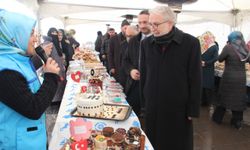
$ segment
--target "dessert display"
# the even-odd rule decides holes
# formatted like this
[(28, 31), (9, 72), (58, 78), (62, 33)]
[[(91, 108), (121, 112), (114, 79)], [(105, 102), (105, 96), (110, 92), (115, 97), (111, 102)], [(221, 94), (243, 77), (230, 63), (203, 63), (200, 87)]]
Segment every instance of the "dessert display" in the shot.
[(123, 128), (119, 128), (115, 130), (115, 133), (113, 127), (106, 127), (101, 131), (92, 130), (90, 137), (87, 139), (82, 139), (77, 141), (72, 137), (71, 137), (61, 150), (72, 150), (76, 143), (84, 143), (84, 141), (86, 146), (87, 144), (87, 149), (90, 150), (144, 150), (145, 146), (145, 135), (141, 134), (141, 132), (140, 128), (134, 127), (130, 127), (127, 131)]
[(74, 54), (72, 58), (75, 60), (82, 60), (86, 63), (97, 63), (99, 62), (96, 55), (91, 52), (92, 51), (86, 50), (84, 51), (80, 51)]

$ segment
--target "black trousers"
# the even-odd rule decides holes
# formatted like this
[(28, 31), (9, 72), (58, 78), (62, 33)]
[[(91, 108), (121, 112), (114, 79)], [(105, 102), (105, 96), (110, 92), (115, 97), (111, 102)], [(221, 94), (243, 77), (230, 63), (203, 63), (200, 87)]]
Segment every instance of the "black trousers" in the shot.
[(134, 82), (127, 94), (127, 100), (130, 106), (132, 106), (132, 108), (138, 117), (140, 116), (141, 105), (140, 102), (139, 84), (139, 82)]
[(202, 92), (202, 96), (201, 105), (206, 106), (214, 103), (214, 90), (213, 89), (203, 88)]
[[(221, 123), (224, 117), (225, 111), (226, 113), (226, 108), (225, 108), (221, 106), (217, 106), (214, 112), (212, 117), (215, 122), (220, 123)], [(241, 122), (243, 119), (243, 111), (232, 111), (231, 125), (232, 124), (233, 124), (237, 122)]]

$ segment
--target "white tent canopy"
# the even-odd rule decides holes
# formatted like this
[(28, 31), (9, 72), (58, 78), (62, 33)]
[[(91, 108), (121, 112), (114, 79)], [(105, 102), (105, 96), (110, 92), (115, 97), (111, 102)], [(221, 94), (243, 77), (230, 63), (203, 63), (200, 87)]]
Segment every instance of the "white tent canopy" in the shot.
[[(39, 12), (40, 18), (51, 17), (51, 16), (62, 19), (64, 21), (66, 21), (66, 25), (79, 23), (102, 22), (119, 22), (123, 19), (125, 19), (120, 16), (127, 14), (131, 14), (136, 15), (143, 9), (150, 9), (161, 4), (151, 0), (135, 0), (131, 1), (127, 0), (67, 0), (39, 0), (40, 7)], [(178, 16), (178, 20), (180, 23), (191, 22), (201, 22), (214, 21), (224, 23), (233, 27), (237, 27), (244, 20), (249, 19), (250, 13), (250, 0), (198, 0), (197, 2), (190, 4), (183, 4), (181, 12)]]
[[(137, 15), (142, 9), (150, 9), (158, 5), (168, 5), (166, 4), (160, 4), (153, 0), (81, 0), (17, 0), (24, 4), (32, 10), (38, 16), (38, 20), (41, 20), (41, 25), (42, 29), (45, 24), (49, 26), (56, 26), (52, 23), (60, 22), (58, 28), (76, 28), (78, 32), (89, 30), (95, 30), (90, 41), (92, 41), (96, 35), (96, 31), (99, 30), (105, 31), (107, 23), (113, 27), (117, 27), (117, 32), (119, 32), (119, 25), (124, 18), (120, 16), (127, 14)], [(221, 43), (226, 41), (225, 38), (231, 30), (239, 30), (244, 32), (247, 38), (250, 31), (246, 28), (250, 22), (250, 0), (196, 0), (198, 1), (190, 4), (182, 4), (181, 13), (178, 14), (177, 26), (180, 26), (182, 30), (191, 33), (196, 36), (205, 31), (196, 32), (198, 29), (193, 28), (197, 26), (201, 30), (209, 30), (219, 35), (219, 38), (225, 37)], [(49, 17), (55, 18), (52, 22), (44, 21)], [(6, 0), (0, 0), (1, 3), (6, 3)], [(82, 33), (76, 36), (82, 36), (87, 32)], [(132, 21), (135, 23), (137, 22), (136, 18)], [(220, 30), (219, 34), (216, 30)], [(46, 31), (42, 32), (46, 34)], [(9, 4), (10, 0), (8, 0)]]

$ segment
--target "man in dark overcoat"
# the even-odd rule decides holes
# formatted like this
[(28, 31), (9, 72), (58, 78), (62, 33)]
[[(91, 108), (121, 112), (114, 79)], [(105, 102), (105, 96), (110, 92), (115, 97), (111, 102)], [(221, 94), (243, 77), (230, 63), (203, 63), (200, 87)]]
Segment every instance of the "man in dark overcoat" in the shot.
[(175, 27), (176, 16), (169, 7), (163, 6), (159, 6), (151, 10), (150, 9), (149, 23), (153, 35), (142, 41), (141, 80), (143, 93), (145, 100), (145, 105), (146, 109), (145, 114), (145, 122), (146, 134), (156, 150), (193, 150), (193, 132), (192, 117), (199, 117), (199, 111), (201, 92), (201, 58), (200, 45), (198, 39), (188, 34), (181, 31)]
[(128, 76), (126, 83), (125, 89), (125, 93), (127, 97), (127, 100), (132, 107), (133, 105), (133, 109), (138, 116), (141, 112), (141, 108), (144, 108), (144, 100), (142, 99), (141, 98), (139, 90), (140, 73), (139, 68), (139, 59), (141, 52), (140, 53), (141, 45), (141, 41), (145, 38), (149, 36), (150, 36), (150, 26), (148, 25), (149, 15), (149, 14), (148, 10), (143, 10), (139, 13), (138, 18), (138, 24), (140, 31), (141, 32), (131, 39), (128, 45), (128, 51), (126, 55), (125, 54), (125, 59), (124, 66), (126, 73)]
[(125, 41), (126, 41), (125, 32), (126, 32), (126, 28), (130, 25), (128, 21), (127, 20), (123, 20), (121, 24), (121, 32), (117, 35), (116, 35), (110, 39), (108, 55), (108, 61), (110, 69), (110, 73), (119, 83), (119, 70), (121, 66), (121, 43)]

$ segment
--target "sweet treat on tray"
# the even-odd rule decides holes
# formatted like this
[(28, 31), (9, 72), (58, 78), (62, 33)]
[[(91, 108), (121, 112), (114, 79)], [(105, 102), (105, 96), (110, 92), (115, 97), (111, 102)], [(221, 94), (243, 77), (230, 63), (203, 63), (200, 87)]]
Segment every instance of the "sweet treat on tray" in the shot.
[(107, 71), (107, 70), (105, 66), (96, 66), (93, 68), (95, 75), (96, 76), (100, 76), (108, 72)]
[(111, 137), (114, 132), (114, 129), (111, 127), (104, 127), (102, 133), (103, 131), (103, 135), (107, 137)]
[(94, 94), (80, 93), (78, 94), (77, 94), (75, 98), (77, 107), (77, 111), (80, 115), (85, 116), (94, 116), (99, 117), (97, 116), (102, 116), (104, 112), (104, 104), (102, 99), (100, 95), (98, 94)]
[(130, 127), (130, 128), (127, 132), (127, 136), (126, 140), (127, 138), (127, 143), (135, 144), (134, 143), (134, 142), (138, 142), (139, 141), (141, 136), (141, 132), (140, 128), (136, 127)]
[(89, 84), (92, 86), (100, 86), (98, 87), (102, 88), (102, 85), (103, 83), (101, 79), (97, 77), (91, 77), (89, 80)]
[(111, 140), (112, 140), (114, 144), (119, 144), (123, 142), (125, 138), (123, 137), (125, 136), (117, 132), (116, 132), (111, 136)]
[[(72, 111), (71, 114), (72, 116), (79, 117), (84, 117), (100, 119), (111, 120), (126, 120), (129, 116), (132, 110), (130, 106), (122, 105), (104, 104), (103, 105), (101, 110), (100, 107), (95, 107), (92, 103), (90, 104), (86, 102), (76, 101), (77, 108)], [(91, 109), (86, 108), (86, 104), (88, 106), (92, 106)], [(101, 96), (102, 98), (100, 99), (103, 99), (103, 96)], [(97, 105), (98, 105), (98, 103), (94, 103)], [(82, 99), (80, 98), (75, 98), (78, 99)]]
[(105, 136), (101, 135), (97, 135), (94, 139), (95, 147), (96, 150), (105, 150), (107, 147), (107, 141)]
[[(145, 148), (145, 136), (141, 134), (141, 130), (140, 129), (136, 127), (132, 127), (127, 131), (123, 128), (117, 128), (114, 133), (114, 128), (112, 127), (104, 127), (102, 131), (100, 131), (92, 130), (91, 134), (89, 138), (85, 140), (88, 144), (85, 141), (85, 145), (89, 145), (88, 146), (87, 150), (144, 150)], [(65, 144), (61, 150), (69, 150), (73, 150), (71, 146), (77, 142), (70, 138), (66, 144)], [(132, 136), (138, 136), (137, 140), (129, 141), (128, 138)]]
[(74, 54), (72, 58), (75, 60), (81, 60), (81, 59), (86, 63), (98, 63), (99, 62), (96, 55), (89, 51), (85, 51), (81, 52), (78, 52)]
[(119, 133), (124, 136), (126, 135), (126, 130), (123, 128), (117, 128), (115, 132)]
[(130, 144), (126, 145), (126, 146), (125, 150), (135, 150), (139, 149), (138, 145), (133, 144)]

